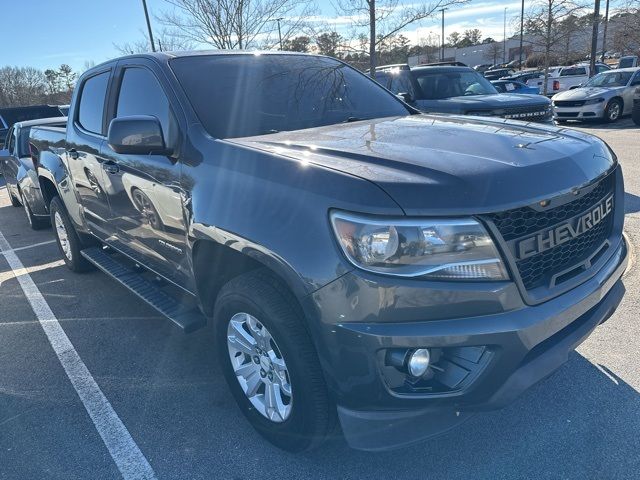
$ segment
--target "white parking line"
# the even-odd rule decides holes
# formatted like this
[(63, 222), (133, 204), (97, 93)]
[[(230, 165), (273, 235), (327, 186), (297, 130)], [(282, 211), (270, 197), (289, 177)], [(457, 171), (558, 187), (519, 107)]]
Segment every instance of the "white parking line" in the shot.
[(15, 248), (10, 250), (11, 251), (15, 252), (33, 248), (37, 247), (42, 246), (48, 245), (56, 242), (56, 240), (48, 240), (50, 241), (41, 242), (34, 244), (29, 245)]
[(48, 304), (18, 257), (0, 231), (0, 251), (10, 266), (59, 360), (115, 463), (125, 479), (155, 479), (155, 475), (150, 465), (92, 376), (70, 341)]

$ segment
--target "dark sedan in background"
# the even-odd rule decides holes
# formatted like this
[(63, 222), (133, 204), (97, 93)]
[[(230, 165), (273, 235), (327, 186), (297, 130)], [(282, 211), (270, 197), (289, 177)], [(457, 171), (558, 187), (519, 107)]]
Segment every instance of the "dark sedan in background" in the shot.
[(459, 66), (422, 66), (413, 68), (395, 65), (397, 66), (379, 67), (376, 72), (376, 80), (393, 92), (401, 96), (405, 101), (419, 110), (431, 113), (445, 113), (469, 115), (490, 116), (529, 121), (551, 122), (551, 103), (549, 99), (539, 95), (507, 93), (501, 95), (486, 78), (471, 68)]
[(15, 123), (10, 129), (6, 139), (5, 149), (0, 150), (0, 172), (4, 175), (8, 192), (12, 205), (16, 207), (23, 206), (31, 227), (36, 230), (50, 226), (49, 213), (46, 208), (39, 184), (37, 171), (32, 158), (33, 153), (29, 144), (29, 134), (33, 126), (66, 127), (66, 117), (53, 118), (33, 120)]
[(55, 105), (33, 105), (31, 106), (14, 107), (4, 108), (0, 108), (0, 148), (3, 148), (8, 132), (15, 123), (37, 119), (56, 117), (67, 114), (61, 108)]

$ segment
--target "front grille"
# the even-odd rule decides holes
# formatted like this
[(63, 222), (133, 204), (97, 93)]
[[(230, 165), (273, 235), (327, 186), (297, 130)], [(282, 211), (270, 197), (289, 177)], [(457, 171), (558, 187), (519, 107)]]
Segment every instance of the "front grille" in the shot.
[(580, 112), (556, 112), (556, 115), (559, 117), (578, 117), (579, 113)]
[[(615, 174), (610, 174), (600, 182), (592, 191), (573, 201), (545, 211), (538, 211), (528, 207), (519, 208), (491, 215), (489, 219), (495, 226), (505, 241), (515, 249), (520, 240), (527, 239), (541, 231), (545, 231), (587, 212), (598, 204), (614, 191), (615, 183)], [(517, 260), (516, 265), (523, 284), (528, 291), (549, 284), (553, 276), (585, 261), (597, 252), (611, 234), (614, 215), (611, 213), (591, 229), (564, 243), (524, 259)]]
[(561, 107), (580, 107), (585, 105), (585, 101), (584, 100), (578, 101), (568, 101), (556, 100), (558, 101), (554, 101), (554, 106)]
[(547, 119), (550, 113), (549, 107), (546, 105), (536, 105), (532, 106), (510, 107), (503, 109), (501, 115), (505, 118), (519, 120), (530, 120), (537, 121)]

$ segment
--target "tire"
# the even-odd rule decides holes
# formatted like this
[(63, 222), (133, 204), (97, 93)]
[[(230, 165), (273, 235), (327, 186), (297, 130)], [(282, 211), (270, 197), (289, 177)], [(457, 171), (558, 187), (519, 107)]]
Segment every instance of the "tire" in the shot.
[(65, 207), (60, 198), (56, 196), (52, 200), (50, 204), (51, 224), (53, 226), (56, 239), (62, 257), (69, 269), (77, 273), (87, 272), (96, 268), (84, 258), (80, 252), (85, 246), (82, 242), (69, 217)]
[(635, 124), (639, 126), (640, 126), (640, 100), (636, 100), (634, 104), (634, 106), (632, 114), (632, 118)]
[[(334, 429), (336, 414), (335, 408), (329, 398), (326, 384), (315, 349), (291, 294), (265, 271), (259, 270), (238, 276), (223, 287), (218, 296), (214, 311), (214, 327), (219, 360), (229, 387), (241, 411), (255, 429), (271, 443), (286, 451), (297, 452), (311, 449), (321, 444)], [(248, 326), (252, 317), (255, 321), (256, 328), (267, 331), (273, 341), (266, 344), (272, 349), (267, 356), (257, 342), (252, 348), (252, 356), (234, 350), (240, 343), (230, 339), (239, 331), (231, 326), (246, 320), (244, 333), (254, 340), (260, 336), (251, 337)], [(285, 366), (283, 375), (281, 367), (274, 367), (273, 371), (281, 373), (280, 377), (273, 375), (274, 382), (283, 386), (278, 389), (281, 409), (266, 407), (266, 412), (259, 407), (261, 394), (264, 405), (275, 402), (267, 402), (267, 378), (261, 374), (272, 369), (263, 365), (263, 358), (274, 358)], [(234, 365), (250, 366), (255, 369), (243, 387), (234, 369)], [(259, 385), (253, 390), (258, 392), (251, 401), (245, 390), (251, 382)], [(291, 395), (287, 404), (287, 383), (283, 378), (287, 379)]]
[(7, 185), (7, 188), (11, 202), (11, 205), (14, 207), (18, 207), (22, 206), (19, 199), (15, 197), (13, 193), (11, 191)]
[(617, 99), (612, 99), (607, 105), (606, 109), (605, 107), (604, 120), (608, 123), (613, 123), (617, 121), (622, 115), (623, 110), (623, 106), (621, 101)]
[(21, 199), (30, 227), (34, 230), (40, 230), (52, 227), (51, 226), (51, 221), (50, 217), (38, 217), (34, 216), (28, 203), (21, 194)]

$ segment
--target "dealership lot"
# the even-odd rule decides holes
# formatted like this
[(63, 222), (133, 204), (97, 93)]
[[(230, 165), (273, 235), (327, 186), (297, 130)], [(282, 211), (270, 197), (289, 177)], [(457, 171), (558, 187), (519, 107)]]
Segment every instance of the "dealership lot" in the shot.
[[(62, 264), (50, 230), (35, 232), (29, 229), (22, 209), (11, 208), (5, 189), (0, 191), (0, 230), (39, 290), (98, 387), (157, 478), (339, 478), (513, 478), (516, 471), (518, 478), (629, 478), (637, 476), (640, 468), (640, 369), (637, 358), (640, 323), (637, 316), (640, 300), (640, 276), (632, 266), (625, 281), (628, 294), (617, 313), (571, 356), (566, 366), (504, 410), (474, 417), (462, 427), (442, 437), (394, 452), (368, 453), (350, 450), (339, 435), (319, 450), (301, 455), (284, 454), (261, 439), (241, 416), (216, 365), (210, 328), (186, 336), (122, 287), (98, 272), (75, 276)], [(117, 478), (120, 474), (113, 455), (99, 434), (99, 422), (89, 414), (75, 389), (4, 256), (0, 256), (0, 478)], [(627, 210), (626, 229), (633, 245), (640, 245), (640, 137), (638, 129), (627, 118), (615, 125), (569, 125), (600, 136), (614, 148), (625, 170)]]

